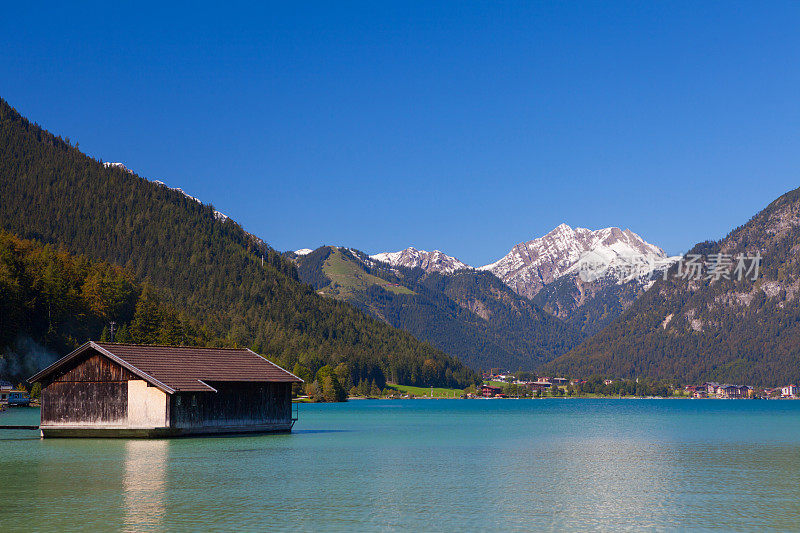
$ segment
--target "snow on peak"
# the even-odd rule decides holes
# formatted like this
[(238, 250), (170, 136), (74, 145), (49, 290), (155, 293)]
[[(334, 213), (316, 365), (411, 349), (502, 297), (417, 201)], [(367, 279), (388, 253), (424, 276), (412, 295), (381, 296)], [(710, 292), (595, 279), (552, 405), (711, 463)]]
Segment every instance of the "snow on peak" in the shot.
[(451, 273), (458, 270), (473, 268), (456, 258), (448, 255), (438, 250), (429, 251), (418, 250), (412, 246), (403, 250), (395, 252), (384, 252), (369, 256), (372, 260), (388, 263), (392, 266), (400, 266), (412, 268), (418, 267), (428, 272)]
[[(149, 180), (156, 184), (180, 193), (186, 197), (198, 203), (202, 204), (201, 200), (188, 194), (180, 188), (170, 187), (160, 180)], [(134, 172), (128, 168), (121, 162), (104, 162), (103, 165), (107, 168), (118, 168), (127, 172), (132, 173)], [(214, 214), (215, 218), (225, 220), (229, 218), (225, 215), (215, 210)]]
[(304, 248), (302, 249), (296, 250), (294, 253), (299, 256), (302, 256), (310, 254), (310, 253), (314, 251), (312, 249)]
[(107, 168), (118, 168), (127, 172), (132, 172), (131, 170), (126, 167), (123, 163), (119, 162), (104, 162), (103, 165)]
[[(184, 196), (198, 203), (202, 204), (201, 200), (188, 194), (180, 188), (174, 187), (170, 187), (162, 181), (158, 180), (150, 180), (154, 183), (166, 188), (180, 193)], [(227, 219), (228, 217), (215, 210), (214, 215), (216, 219)]]
[(569, 225), (565, 223), (561, 223), (547, 235), (563, 233), (567, 232), (568, 233), (573, 231), (573, 230)]
[(565, 275), (581, 273), (582, 278), (585, 270), (590, 270), (595, 277), (583, 281), (593, 281), (602, 276), (613, 276), (619, 284), (630, 280), (632, 276), (644, 277), (653, 271), (668, 266), (675, 258), (668, 258), (662, 249), (647, 242), (631, 230), (612, 227), (595, 230), (584, 228), (573, 228), (563, 223), (542, 237), (518, 244), (505, 256), (496, 262), (479, 268), (489, 270), (519, 294), (531, 298), (536, 295), (543, 286)]

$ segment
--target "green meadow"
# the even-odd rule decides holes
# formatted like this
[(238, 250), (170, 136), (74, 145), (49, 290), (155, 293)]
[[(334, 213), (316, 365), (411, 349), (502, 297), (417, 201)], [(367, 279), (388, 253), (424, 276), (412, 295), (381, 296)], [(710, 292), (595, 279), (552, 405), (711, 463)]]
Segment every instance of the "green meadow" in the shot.
[(421, 387), (393, 384), (387, 383), (386, 389), (393, 389), (401, 392), (405, 394), (411, 394), (418, 397), (430, 397), (432, 392), (434, 398), (460, 398), (463, 394), (463, 390), (451, 388)]

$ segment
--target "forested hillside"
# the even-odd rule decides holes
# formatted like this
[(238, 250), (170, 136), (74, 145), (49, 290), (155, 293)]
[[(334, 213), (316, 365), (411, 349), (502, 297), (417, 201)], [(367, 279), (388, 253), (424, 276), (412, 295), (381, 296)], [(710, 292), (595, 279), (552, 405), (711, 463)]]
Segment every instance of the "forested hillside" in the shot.
[(301, 278), (314, 286), (321, 294), (351, 302), (390, 324), (403, 329), (477, 368), (532, 369), (562, 354), (578, 343), (580, 338), (575, 330), (541, 309), (529, 300), (517, 294), (491, 273), (469, 269), (445, 273), (382, 263), (357, 251), (336, 247), (322, 247), (309, 254), (295, 258)]
[(578, 275), (569, 275), (558, 278), (546, 285), (533, 297), (533, 301), (542, 308), (561, 319), (581, 333), (584, 338), (594, 335), (608, 325), (628, 308), (647, 288), (651, 280), (663, 274), (657, 271), (644, 278), (621, 282), (610, 276), (585, 283)]
[[(229, 219), (217, 219), (211, 205), (204, 205), (176, 191), (85, 156), (76, 147), (24, 119), (4, 101), (0, 100), (0, 226), (25, 238), (33, 238), (97, 260), (123, 266), (136, 282), (146, 281), (159, 290), (169, 305), (198, 317), (212, 338), (230, 345), (248, 346), (290, 369), (298, 362), (313, 371), (327, 364), (347, 363), (354, 383), (369, 379), (381, 386), (387, 379), (404, 384), (463, 386), (475, 380), (475, 374), (457, 360), (412, 337), (366, 315), (346, 303), (320, 297), (309, 286), (298, 281), (294, 265)], [(75, 332), (76, 341), (84, 341), (88, 332)]]
[[(800, 381), (800, 222), (800, 188), (779, 198), (743, 226), (732, 231), (724, 240), (698, 244), (685, 256), (700, 255), (706, 263), (701, 280), (688, 275), (688, 268), (684, 267), (683, 276), (678, 275), (679, 264), (672, 267), (666, 280), (660, 280), (607, 328), (569, 353), (546, 366), (545, 371), (581, 376), (596, 374), (623, 377), (644, 376), (677, 378), (685, 382), (700, 382), (706, 379), (767, 386)], [(734, 273), (739, 253), (750, 257), (760, 254), (761, 260), (757, 280), (752, 280), (753, 273), (740, 280)], [(715, 254), (721, 254), (731, 261), (729, 279), (709, 277), (709, 267), (715, 263)], [(752, 269), (752, 261), (744, 265)]]
[(75, 255), (28, 240), (23, 240), (0, 229), (0, 376), (17, 382), (25, 379), (58, 357), (74, 349), (86, 339), (111, 340), (110, 321), (117, 324), (115, 341), (154, 344), (206, 345), (214, 341), (197, 320), (187, 316), (162, 301), (153, 287), (139, 283), (121, 267)]

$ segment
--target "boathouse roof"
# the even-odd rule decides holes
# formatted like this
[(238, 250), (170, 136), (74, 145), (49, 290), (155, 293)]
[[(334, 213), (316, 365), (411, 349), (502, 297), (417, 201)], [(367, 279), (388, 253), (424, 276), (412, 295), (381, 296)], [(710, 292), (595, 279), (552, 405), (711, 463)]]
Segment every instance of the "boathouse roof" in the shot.
[(78, 358), (88, 351), (96, 351), (114, 361), (149, 383), (170, 394), (185, 391), (202, 391), (217, 392), (208, 382), (302, 382), (301, 379), (248, 349), (206, 348), (177, 346), (121, 344), (89, 341), (30, 378), (30, 382), (38, 381), (68, 366), (70, 362)]

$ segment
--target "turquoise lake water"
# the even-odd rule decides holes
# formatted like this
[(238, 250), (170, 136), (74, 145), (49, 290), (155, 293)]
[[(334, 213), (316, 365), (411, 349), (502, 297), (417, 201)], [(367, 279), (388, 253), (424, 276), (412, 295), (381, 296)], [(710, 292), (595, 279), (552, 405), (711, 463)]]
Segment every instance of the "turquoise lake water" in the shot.
[[(0, 431), (0, 530), (257, 531), (385, 530), (452, 531), (560, 529), (629, 530), (707, 529), (712, 530), (797, 530), (800, 526), (800, 401), (632, 400), (548, 399), (544, 400), (441, 400), (353, 401), (343, 404), (301, 405), (299, 421), (291, 435), (143, 440), (39, 440), (35, 431)], [(0, 412), (0, 424), (38, 424), (38, 410), (27, 408)]]

